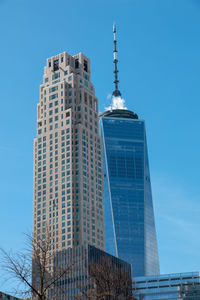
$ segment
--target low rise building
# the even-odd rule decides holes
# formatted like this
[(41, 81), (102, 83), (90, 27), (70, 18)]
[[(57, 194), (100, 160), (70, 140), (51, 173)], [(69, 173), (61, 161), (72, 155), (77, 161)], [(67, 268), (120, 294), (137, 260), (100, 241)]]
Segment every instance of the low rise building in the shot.
[(191, 272), (189, 273), (181, 273), (155, 276), (135, 277), (133, 287), (133, 292), (138, 300), (195, 300), (200, 299), (200, 272)]
[(53, 265), (56, 271), (59, 266), (69, 268), (69, 271), (58, 281), (48, 294), (50, 299), (57, 295), (58, 298), (63, 300), (82, 299), (95, 299), (101, 295), (102, 299), (110, 299), (110, 297), (117, 297), (124, 300), (131, 299), (132, 291), (132, 286), (131, 265), (93, 246), (87, 244), (63, 250), (56, 253)]
[(0, 300), (20, 300), (20, 298), (15, 297), (5, 293), (1, 292), (0, 293)]

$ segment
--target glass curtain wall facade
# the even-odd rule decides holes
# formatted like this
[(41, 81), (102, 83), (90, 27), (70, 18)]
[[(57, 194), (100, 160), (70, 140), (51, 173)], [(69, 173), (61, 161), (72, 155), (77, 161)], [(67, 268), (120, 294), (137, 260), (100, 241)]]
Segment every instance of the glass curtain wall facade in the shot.
[(200, 272), (191, 272), (189, 273), (184, 273), (161, 275), (157, 276), (139, 277), (134, 279), (133, 290), (134, 294), (138, 300), (180, 300), (195, 300), (200, 299)]
[(17, 298), (13, 296), (6, 294), (2, 292), (0, 292), (0, 300), (20, 300), (20, 298)]
[[(56, 268), (60, 266), (66, 267), (71, 266), (68, 273), (67, 273), (56, 283), (56, 287), (51, 291), (49, 291), (49, 298), (54, 299), (51, 295), (56, 295), (61, 300), (69, 300), (82, 299), (80, 300), (93, 299), (91, 293), (87, 294), (87, 288), (91, 288), (93, 284), (95, 279), (91, 273), (92, 268), (97, 264), (104, 265), (105, 270), (111, 264), (113, 269), (116, 273), (116, 278), (122, 276), (122, 274), (125, 274), (127, 281), (128, 288), (131, 290), (132, 288), (131, 271), (131, 265), (126, 262), (115, 257), (97, 248), (87, 244), (83, 244), (85, 245), (78, 246), (60, 251), (56, 253), (54, 261), (54, 267)], [(109, 281), (109, 275), (108, 277), (101, 272), (101, 268), (97, 269), (97, 274), (100, 270), (98, 278), (99, 282), (95, 282), (95, 287), (94, 289), (98, 290), (98, 285), (104, 285), (104, 283), (107, 288), (106, 282), (109, 282), (115, 285), (115, 281)], [(113, 287), (120, 289), (120, 283)], [(110, 296), (106, 297), (104, 296), (100, 299), (110, 299)], [(128, 299), (124, 296), (119, 298), (122, 300)], [(108, 281), (105, 281), (106, 278)], [(96, 296), (93, 297), (96, 299)]]
[(104, 206), (105, 228), (105, 240), (106, 252), (116, 256), (128, 262), (132, 265), (132, 272), (133, 276), (142, 276), (159, 274), (159, 265), (157, 245), (152, 198), (146, 138), (145, 127), (145, 121), (138, 120), (138, 116), (131, 111), (119, 110), (108, 111), (100, 116), (100, 124), (103, 147), (103, 163), (104, 185)]

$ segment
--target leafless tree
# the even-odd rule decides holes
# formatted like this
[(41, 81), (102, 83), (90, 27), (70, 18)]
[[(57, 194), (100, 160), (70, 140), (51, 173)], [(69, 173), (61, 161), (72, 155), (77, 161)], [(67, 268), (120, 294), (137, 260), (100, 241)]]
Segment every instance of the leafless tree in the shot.
[(17, 288), (13, 291), (16, 296), (27, 297), (31, 297), (35, 300), (60, 299), (61, 292), (59, 290), (59, 295), (57, 294), (58, 290), (58, 284), (61, 279), (72, 271), (73, 264), (71, 263), (64, 267), (60, 266), (52, 267), (53, 263), (54, 255), (50, 250), (51, 241), (50, 239), (50, 235), (46, 234), (45, 240), (37, 240), (30, 235), (26, 235), (27, 239), (27, 247), (22, 251), (16, 253), (8, 252), (1, 248), (0, 247), (1, 257), (1, 266), (5, 273), (6, 279), (11, 280), (13, 279), (17, 281)]
[[(1, 258), (0, 265), (8, 276), (9, 279), (17, 280), (18, 284), (16, 289), (13, 293), (24, 298), (30, 297), (34, 300), (55, 300), (68, 299), (67, 293), (70, 288), (68, 284), (69, 280), (73, 281), (78, 294), (70, 295), (70, 299), (79, 300), (135, 300), (132, 294), (132, 287), (131, 276), (122, 264), (114, 262), (106, 256), (97, 261), (90, 261), (89, 263), (84, 254), (80, 257), (71, 259), (62, 260), (66, 253), (58, 252), (55, 254), (50, 250), (51, 242), (50, 234), (46, 233), (45, 238), (37, 240), (30, 235), (26, 235), (27, 239), (27, 246), (22, 252), (14, 253), (8, 252), (0, 248)], [(77, 274), (82, 274), (84, 281), (78, 279)], [(79, 269), (83, 269), (83, 273), (79, 273)], [(74, 282), (74, 277), (77, 281)]]
[(92, 262), (89, 267), (88, 283), (86, 288), (82, 289), (77, 299), (81, 299), (94, 300), (92, 299), (101, 300), (137, 300), (133, 295), (132, 290), (132, 282), (131, 277), (122, 265), (115, 265), (109, 258), (105, 257), (98, 262)]

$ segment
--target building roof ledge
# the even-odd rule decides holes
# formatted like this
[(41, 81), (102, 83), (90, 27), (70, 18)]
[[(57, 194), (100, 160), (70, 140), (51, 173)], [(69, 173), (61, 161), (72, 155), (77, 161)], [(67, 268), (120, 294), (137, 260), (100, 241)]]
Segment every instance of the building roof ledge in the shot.
[(115, 109), (111, 110), (108, 110), (103, 113), (100, 114), (99, 117), (106, 117), (121, 118), (138, 119), (138, 115), (135, 113), (129, 110), (123, 109)]

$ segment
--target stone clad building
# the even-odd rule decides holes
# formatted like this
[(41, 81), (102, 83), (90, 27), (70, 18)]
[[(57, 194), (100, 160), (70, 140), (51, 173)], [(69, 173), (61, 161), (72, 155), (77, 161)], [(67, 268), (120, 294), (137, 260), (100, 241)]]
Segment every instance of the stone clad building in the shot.
[(104, 220), (103, 197), (101, 140), (99, 136), (98, 113), (98, 101), (95, 95), (94, 87), (90, 79), (90, 60), (81, 53), (71, 56), (65, 52), (48, 59), (44, 71), (43, 82), (40, 87), (40, 100), (37, 106), (37, 136), (34, 141), (34, 188), (33, 211), (33, 233), (35, 238), (43, 240), (50, 235), (50, 250), (52, 254), (61, 250), (87, 243), (103, 250), (105, 246), (104, 241)]

